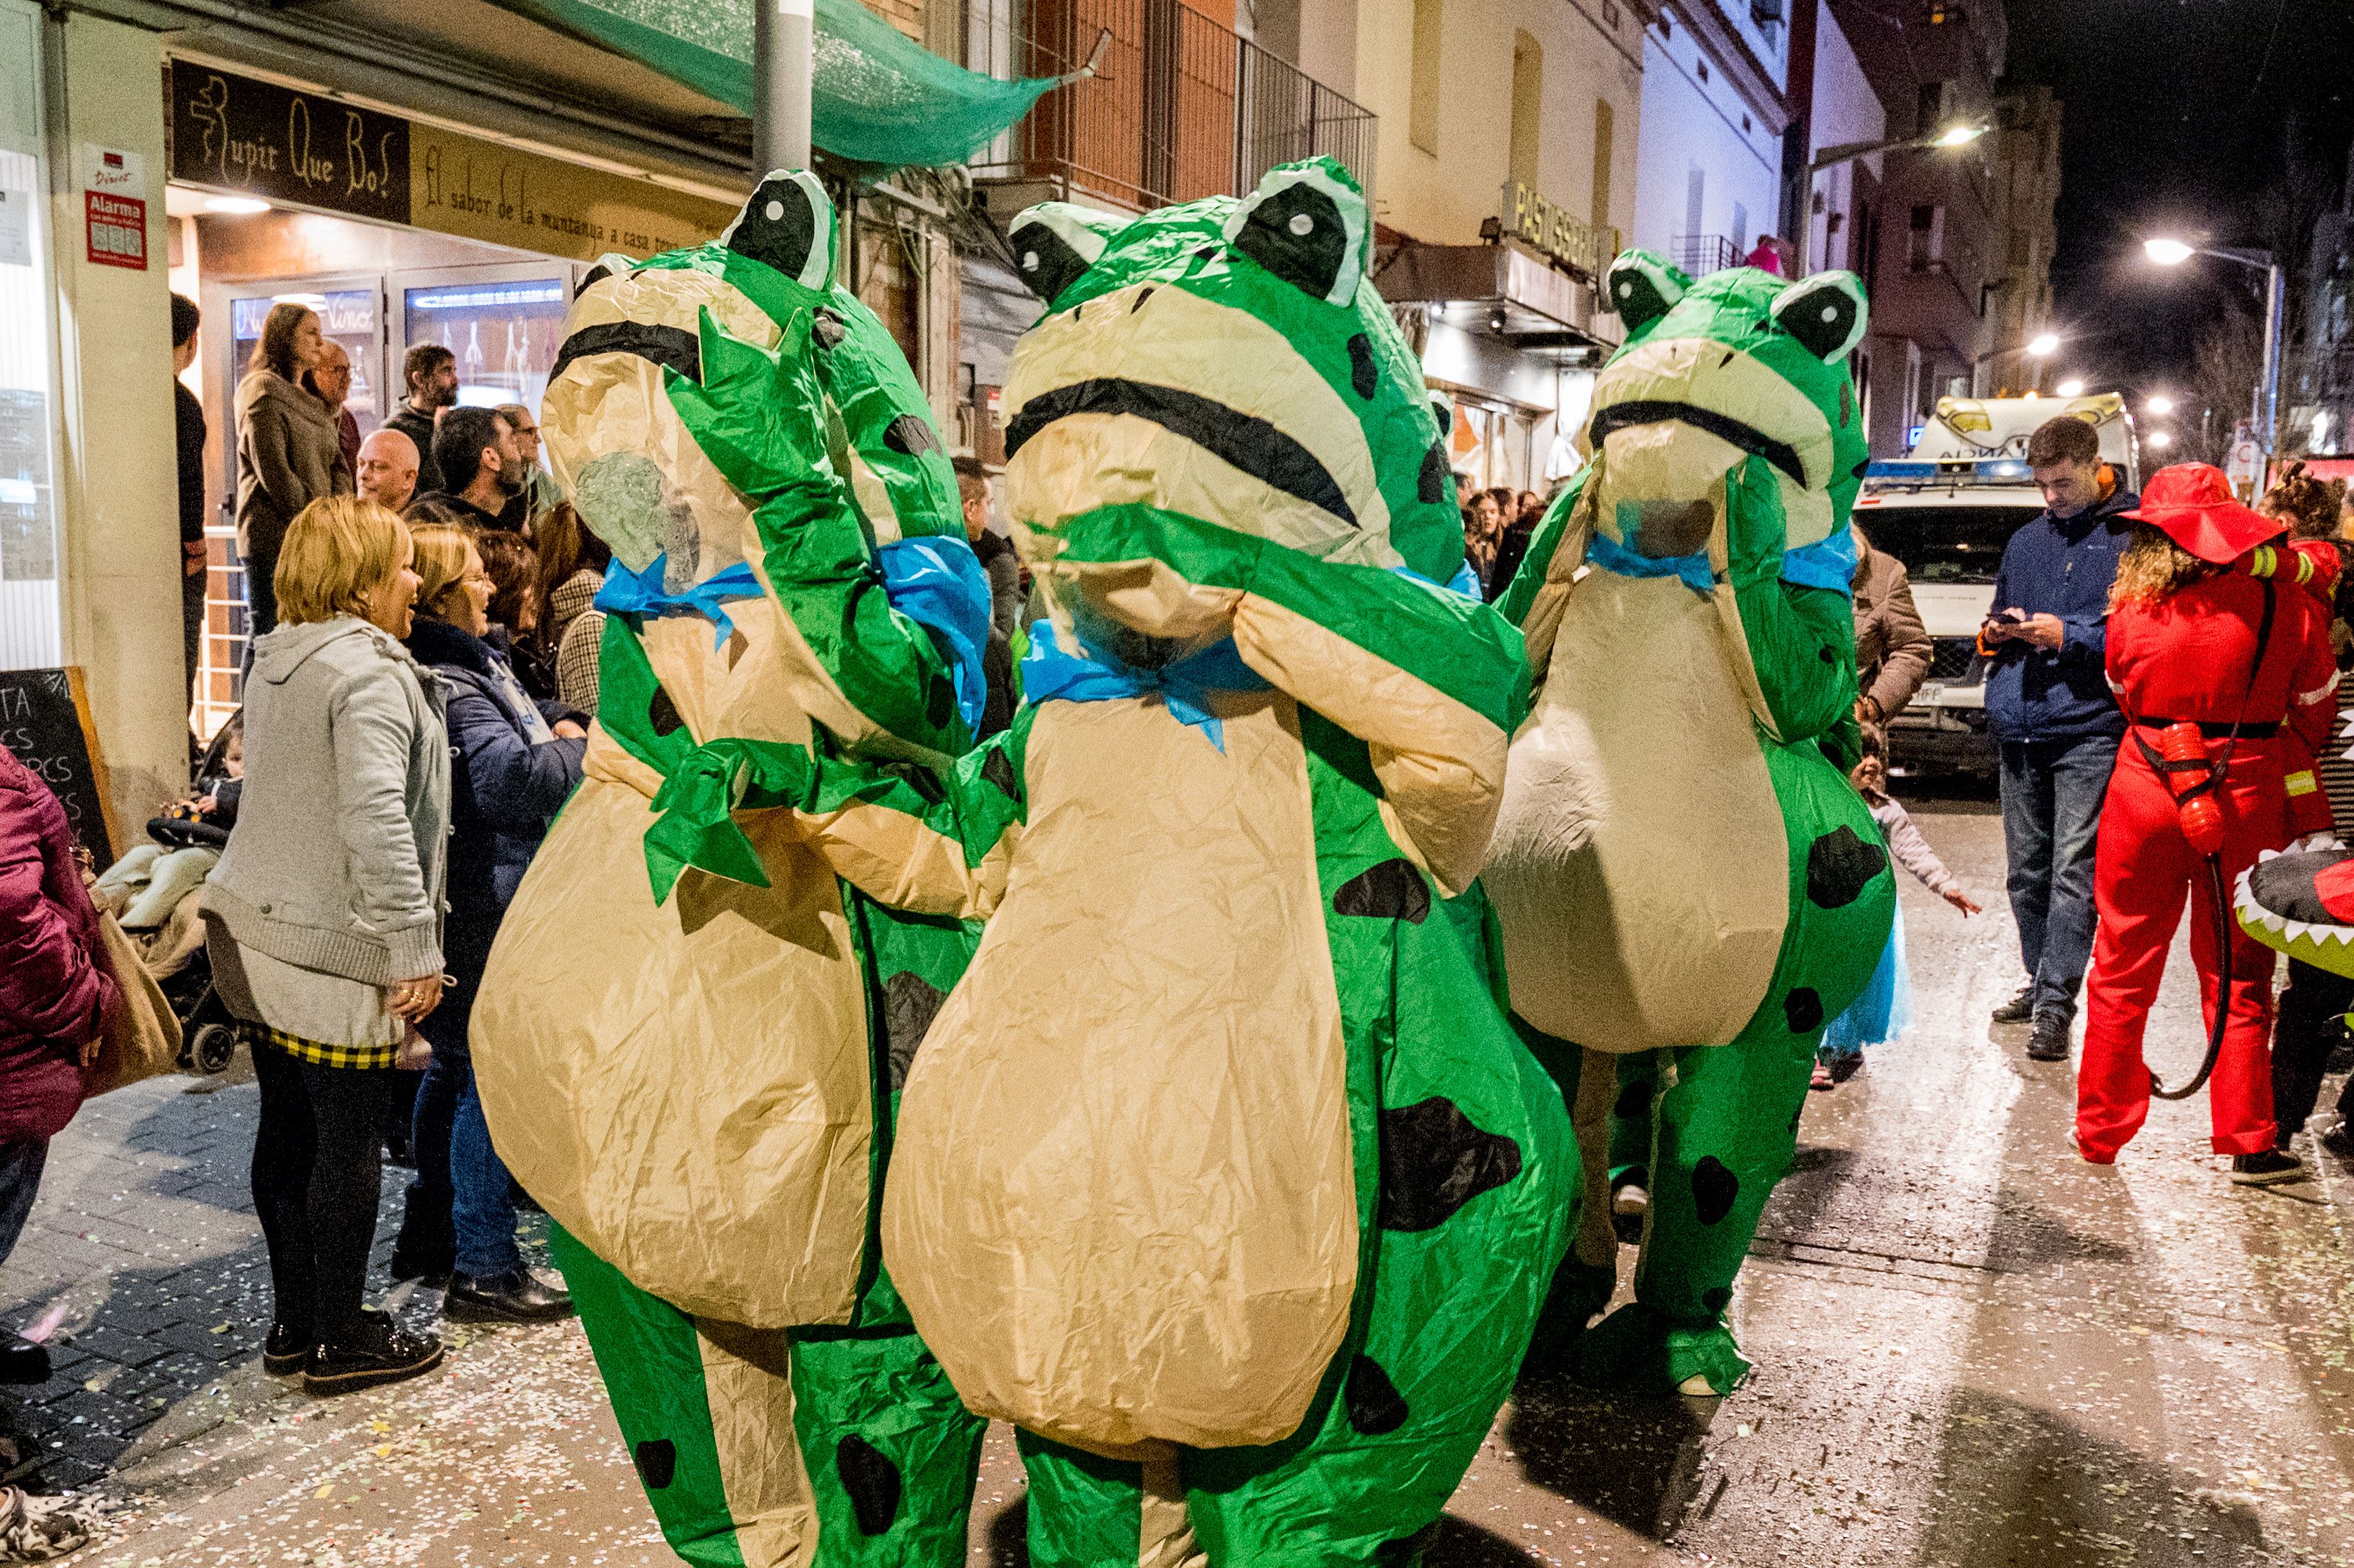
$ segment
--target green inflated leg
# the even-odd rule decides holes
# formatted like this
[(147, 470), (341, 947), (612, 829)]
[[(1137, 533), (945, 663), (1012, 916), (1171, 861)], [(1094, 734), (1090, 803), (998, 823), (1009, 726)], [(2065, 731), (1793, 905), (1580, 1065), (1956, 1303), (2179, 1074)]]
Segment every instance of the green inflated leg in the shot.
[[(779, 1537), (798, 1542), (810, 1520), (807, 1504), (772, 1497), (730, 1500), (729, 1478), (746, 1455), (722, 1452), (707, 1377), (707, 1358), (716, 1351), (690, 1316), (648, 1295), (551, 1222), (550, 1248), (575, 1301), (634, 1467), (668, 1543), (682, 1559), (701, 1568), (751, 1568), (785, 1559), (773, 1551)], [(790, 1391), (783, 1372), (784, 1336), (769, 1335), (778, 1394), (790, 1402)], [(738, 1535), (748, 1528), (757, 1539), (749, 1553)]]

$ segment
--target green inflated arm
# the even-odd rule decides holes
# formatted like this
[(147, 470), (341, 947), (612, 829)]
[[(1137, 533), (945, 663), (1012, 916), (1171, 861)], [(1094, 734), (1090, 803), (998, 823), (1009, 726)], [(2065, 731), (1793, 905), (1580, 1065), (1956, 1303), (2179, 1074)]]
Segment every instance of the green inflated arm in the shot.
[(838, 695), (870, 723), (906, 742), (945, 756), (961, 753), (972, 740), (957, 705), (953, 664), (929, 630), (893, 609), (846, 480), (827, 454), (824, 398), (812, 362), (811, 313), (793, 314), (775, 352), (728, 334), (705, 309), (699, 317), (701, 379), (667, 371), (663, 381), (672, 404), (708, 458), (752, 507), (761, 552), (754, 564)]
[(1754, 667), (1782, 741), (1793, 742), (1822, 736), (1850, 717), (1858, 692), (1851, 602), (1848, 596), (1829, 589), (1797, 587), (1780, 577), (1787, 542), (1778, 485), (1766, 460), (1753, 456), (1728, 476), (1728, 506), (1733, 509), (1727, 563)]
[[(1530, 545), (1509, 586), (1494, 605), (1514, 625), (1526, 628), (1529, 614), (1538, 592), (1547, 579), (1549, 567), (1570, 534), (1571, 520), (1581, 493), (1599, 465), (1599, 458), (1580, 470), (1550, 505), (1532, 535)], [(1528, 651), (1532, 663), (1542, 665), (1543, 660), (1536, 649)]]

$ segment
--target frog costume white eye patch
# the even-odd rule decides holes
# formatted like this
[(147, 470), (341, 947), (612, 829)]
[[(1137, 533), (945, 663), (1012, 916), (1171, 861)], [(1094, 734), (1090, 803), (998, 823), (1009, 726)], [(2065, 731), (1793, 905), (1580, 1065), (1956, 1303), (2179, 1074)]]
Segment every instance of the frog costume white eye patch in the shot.
[(1665, 316), (1684, 296), (1691, 280), (1654, 252), (1638, 249), (1624, 251), (1611, 264), (1605, 284), (1610, 308), (1619, 315), (1625, 327), (1630, 334)]
[(1835, 364), (1846, 358), (1862, 340), (1868, 326), (1868, 307), (1862, 281), (1851, 272), (1837, 270), (1812, 275), (1783, 291), (1774, 301), (1770, 312), (1778, 323), (1810, 352), (1827, 363)]
[(1321, 166), (1298, 166), (1273, 170), (1227, 219), (1223, 231), (1230, 247), (1309, 294), (1337, 306), (1352, 301), (1367, 266), (1368, 216), (1362, 191)]
[(1122, 224), (1111, 216), (1069, 203), (1051, 202), (1031, 207), (1017, 217), (1008, 231), (1015, 254), (1016, 269), (1026, 288), (1049, 304), (1092, 266)]
[(835, 211), (816, 176), (806, 170), (779, 170), (769, 173), (736, 218), (720, 236), (719, 243), (728, 249), (763, 262), (811, 291), (824, 290), (832, 273), (835, 238)]

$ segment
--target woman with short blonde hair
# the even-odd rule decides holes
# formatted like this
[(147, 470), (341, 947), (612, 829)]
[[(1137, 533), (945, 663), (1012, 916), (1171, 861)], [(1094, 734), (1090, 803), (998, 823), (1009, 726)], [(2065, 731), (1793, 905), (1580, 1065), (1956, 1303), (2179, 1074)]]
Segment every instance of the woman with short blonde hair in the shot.
[(403, 1331), (361, 1304), (380, 1190), (380, 1129), (406, 1066), (422, 1066), (427, 1054), (416, 1024), (437, 1005), (442, 986), (441, 914), (451, 770), (439, 683), (404, 648), (419, 584), (408, 527), (375, 503), (339, 495), (308, 503), (288, 527), (272, 579), (286, 620), (256, 639), (245, 694), (244, 808), (202, 895), (217, 992), (232, 1012), (262, 1029), (253, 1054), (261, 1097), (252, 1169), (254, 1200), (269, 1254), (276, 1307), (263, 1361), (272, 1374), (300, 1373), (314, 1395), (352, 1392), (422, 1373), (440, 1361), (440, 1340)]
[(409, 529), (398, 515), (376, 503), (355, 496), (337, 495), (311, 503), (297, 519), (281, 549), (273, 582), (282, 625), (319, 623), (340, 614), (366, 619), (366, 589), (391, 579), (412, 542)]

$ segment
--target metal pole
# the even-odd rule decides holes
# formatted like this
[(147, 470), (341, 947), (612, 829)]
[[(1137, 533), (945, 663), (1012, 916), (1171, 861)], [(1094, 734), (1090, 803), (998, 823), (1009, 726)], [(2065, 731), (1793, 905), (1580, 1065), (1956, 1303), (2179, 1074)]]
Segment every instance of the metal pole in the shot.
[(2256, 394), (2256, 427), (2264, 454), (2268, 457), (2275, 450), (2278, 384), (2281, 367), (2281, 345), (2285, 311), (2285, 285), (2282, 268), (2269, 258), (2265, 263), (2267, 282), (2264, 366)]
[(1808, 275), (1812, 218), (1812, 198), (1815, 177), (1819, 171), (1817, 164), (1809, 164), (1803, 169), (1798, 195), (1798, 221), (1794, 268), (1794, 281), (1802, 280)]
[(813, 0), (754, 0), (754, 135), (757, 174), (809, 167), (811, 158), (811, 82), (813, 39)]

